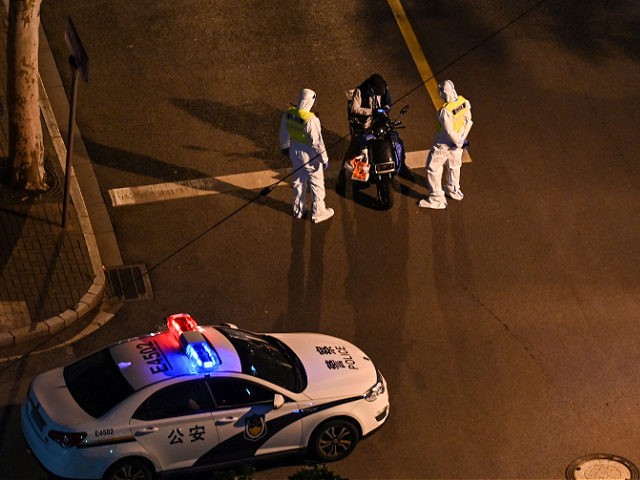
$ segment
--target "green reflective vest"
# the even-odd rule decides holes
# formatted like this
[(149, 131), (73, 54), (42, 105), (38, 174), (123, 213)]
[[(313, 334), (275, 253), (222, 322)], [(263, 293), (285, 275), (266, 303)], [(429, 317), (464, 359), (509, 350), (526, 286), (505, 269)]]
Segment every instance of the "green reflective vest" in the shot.
[(304, 144), (311, 145), (312, 141), (310, 137), (305, 130), (305, 126), (308, 121), (316, 115), (313, 112), (301, 110), (296, 107), (291, 107), (286, 114), (286, 126), (291, 140)]

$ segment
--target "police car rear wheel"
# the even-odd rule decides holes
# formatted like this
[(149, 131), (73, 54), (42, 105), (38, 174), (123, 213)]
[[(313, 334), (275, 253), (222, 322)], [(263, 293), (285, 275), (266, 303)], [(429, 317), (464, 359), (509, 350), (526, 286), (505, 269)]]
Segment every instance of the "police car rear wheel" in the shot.
[(125, 459), (113, 465), (108, 471), (103, 478), (103, 480), (152, 480), (154, 476), (152, 468), (143, 460), (133, 458), (131, 459)]
[(331, 420), (320, 425), (312, 437), (311, 444), (312, 451), (319, 460), (328, 462), (340, 460), (352, 452), (359, 440), (359, 434), (357, 429), (352, 422), (345, 420)]

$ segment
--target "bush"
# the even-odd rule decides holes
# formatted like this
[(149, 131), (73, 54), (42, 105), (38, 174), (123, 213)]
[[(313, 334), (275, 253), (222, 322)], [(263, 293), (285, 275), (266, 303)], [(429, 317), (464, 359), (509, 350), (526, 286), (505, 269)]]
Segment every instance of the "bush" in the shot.
[(252, 480), (255, 469), (250, 466), (241, 466), (238, 473), (234, 470), (218, 471), (213, 472), (211, 476), (211, 480)]
[[(349, 480), (332, 472), (323, 464), (311, 463), (287, 478), (290, 480)], [(240, 466), (238, 471), (234, 470), (216, 471), (211, 474), (210, 480), (252, 480), (255, 468), (248, 466)]]
[(327, 466), (323, 464), (309, 464), (303, 469), (288, 477), (291, 480), (348, 480), (328, 470)]

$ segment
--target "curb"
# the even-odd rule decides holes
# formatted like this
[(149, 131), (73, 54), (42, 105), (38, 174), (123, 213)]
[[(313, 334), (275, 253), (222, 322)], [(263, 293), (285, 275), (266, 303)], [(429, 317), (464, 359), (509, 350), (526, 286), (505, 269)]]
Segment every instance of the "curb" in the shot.
[[(70, 195), (75, 208), (82, 233), (85, 239), (94, 275), (93, 283), (75, 306), (44, 321), (0, 333), (0, 347), (9, 347), (26, 342), (45, 338), (56, 334), (83, 318), (101, 305), (105, 297), (105, 276), (100, 253), (88, 211), (73, 166), (70, 175)], [(56, 121), (50, 101), (47, 95), (42, 77), (43, 72), (57, 72), (57, 68), (51, 52), (42, 26), (40, 26), (39, 56), (40, 108), (60, 164), (64, 173), (66, 165), (66, 147)], [(2, 1), (7, 8), (6, 0)]]

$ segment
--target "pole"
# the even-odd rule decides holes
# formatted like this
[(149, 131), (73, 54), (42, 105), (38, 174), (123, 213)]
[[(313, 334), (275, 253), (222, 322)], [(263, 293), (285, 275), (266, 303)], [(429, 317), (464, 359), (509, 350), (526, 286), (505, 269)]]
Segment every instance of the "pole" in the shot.
[(66, 156), (65, 174), (64, 195), (62, 215), (62, 227), (66, 229), (67, 215), (67, 209), (69, 201), (69, 187), (72, 163), (74, 130), (77, 92), (77, 83), (79, 72), (74, 56), (72, 55), (69, 59), (73, 73), (72, 86), (72, 90), (68, 129), (68, 136)]

